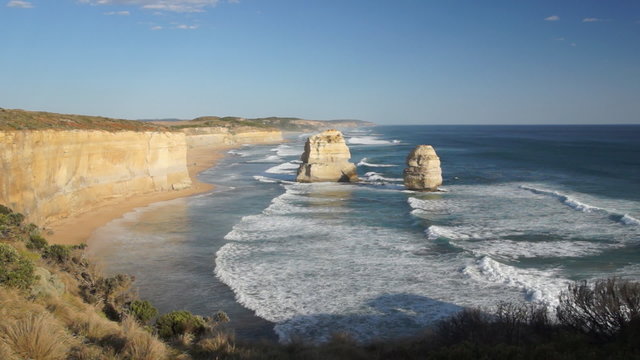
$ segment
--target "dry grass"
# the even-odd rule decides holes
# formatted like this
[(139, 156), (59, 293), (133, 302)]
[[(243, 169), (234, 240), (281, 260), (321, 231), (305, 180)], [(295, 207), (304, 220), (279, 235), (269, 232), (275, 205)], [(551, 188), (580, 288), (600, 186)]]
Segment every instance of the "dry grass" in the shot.
[(122, 326), (123, 336), (126, 341), (123, 351), (123, 355), (127, 358), (139, 360), (159, 360), (166, 359), (169, 352), (165, 344), (151, 334), (140, 327), (140, 326), (133, 318), (127, 317), (122, 322)]
[(24, 358), (38, 360), (51, 360), (66, 359), (69, 351), (72, 340), (61, 325), (50, 314), (43, 312), (29, 314), (17, 319), (6, 319), (0, 326), (0, 341), (2, 342), (15, 353)]

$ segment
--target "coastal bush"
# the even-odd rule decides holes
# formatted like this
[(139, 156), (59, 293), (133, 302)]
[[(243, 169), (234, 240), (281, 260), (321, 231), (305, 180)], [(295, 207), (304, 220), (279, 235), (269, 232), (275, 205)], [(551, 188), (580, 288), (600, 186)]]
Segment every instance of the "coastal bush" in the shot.
[(170, 339), (186, 333), (190, 333), (197, 336), (203, 334), (207, 328), (205, 320), (200, 316), (196, 315), (184, 310), (174, 311), (160, 316), (156, 322), (156, 327), (159, 336), (163, 339)]
[(19, 252), (11, 245), (0, 243), (0, 284), (10, 287), (21, 289), (28, 289), (36, 280), (34, 273), (34, 265), (30, 260), (19, 254)]
[(130, 313), (141, 323), (144, 324), (156, 316), (157, 316), (158, 312), (156, 308), (147, 300), (135, 300), (129, 304), (129, 309)]
[(47, 240), (45, 238), (38, 234), (32, 234), (29, 236), (29, 240), (27, 244), (27, 248), (33, 250), (41, 251), (47, 248), (48, 244)]
[(60, 245), (55, 244), (57, 245), (52, 245), (45, 248), (43, 253), (43, 257), (47, 259), (51, 260), (60, 264), (64, 263), (70, 260), (71, 256), (71, 250), (68, 246)]
[(568, 289), (560, 294), (560, 304), (557, 309), (557, 316), (561, 324), (582, 332), (592, 335), (610, 337), (627, 327), (632, 323), (637, 324), (640, 320), (640, 283), (616, 278), (596, 281), (592, 287), (585, 281), (570, 285)]

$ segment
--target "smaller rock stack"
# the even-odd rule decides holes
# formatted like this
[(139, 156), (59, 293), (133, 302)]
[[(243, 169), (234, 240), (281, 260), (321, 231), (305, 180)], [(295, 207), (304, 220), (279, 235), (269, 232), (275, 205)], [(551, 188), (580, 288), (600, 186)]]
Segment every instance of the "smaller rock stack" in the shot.
[(305, 144), (304, 152), (301, 157), (302, 163), (297, 172), (296, 181), (301, 182), (353, 182), (358, 181), (355, 164), (349, 162), (351, 155), (341, 132), (337, 130), (327, 130), (319, 134), (314, 135), (308, 138)]
[(442, 183), (442, 175), (440, 165), (440, 160), (432, 146), (428, 145), (419, 145), (406, 157), (406, 163), (408, 167), (404, 170), (404, 183), (406, 188), (414, 190), (436, 191)]

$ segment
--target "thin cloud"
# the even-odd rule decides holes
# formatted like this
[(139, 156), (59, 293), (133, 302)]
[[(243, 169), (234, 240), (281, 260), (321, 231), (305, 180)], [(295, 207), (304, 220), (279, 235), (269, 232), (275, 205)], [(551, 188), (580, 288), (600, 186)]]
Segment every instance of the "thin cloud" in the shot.
[(595, 18), (585, 18), (581, 21), (584, 23), (599, 22), (611, 21), (609, 19)]
[(216, 7), (220, 0), (80, 0), (80, 2), (95, 5), (103, 5), (136, 6), (145, 9), (160, 11), (183, 13), (193, 13), (204, 12), (206, 8)]
[(164, 28), (161, 26), (154, 26), (150, 28), (151, 30), (156, 31), (161, 30)]
[(546, 21), (559, 21), (560, 19), (560, 17), (556, 15), (553, 15), (549, 16), (543, 19)]
[(22, 8), (26, 9), (29, 8), (33, 8), (34, 6), (31, 2), (27, 1), (15, 0), (11, 0), (5, 5), (8, 7)]
[(554, 39), (554, 40), (559, 41), (563, 41), (566, 39), (563, 37), (557, 37), (555, 38)]
[(572, 47), (576, 47), (578, 45), (574, 42), (573, 42), (569, 45)]
[(189, 30), (194, 30), (198, 28), (198, 26), (196, 25), (191, 25), (181, 24), (176, 26), (176, 29)]
[(104, 13), (104, 15), (111, 16), (117, 15), (118, 16), (129, 16), (130, 14), (130, 12), (128, 11), (110, 11), (112, 12), (108, 12)]

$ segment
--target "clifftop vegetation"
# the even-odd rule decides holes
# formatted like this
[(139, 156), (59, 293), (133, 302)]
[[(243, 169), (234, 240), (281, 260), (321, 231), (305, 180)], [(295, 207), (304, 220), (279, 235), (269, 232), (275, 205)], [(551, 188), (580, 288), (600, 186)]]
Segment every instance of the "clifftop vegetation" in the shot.
[(49, 129), (78, 130), (135, 131), (157, 131), (162, 130), (166, 131), (166, 128), (155, 124), (145, 122), (93, 116), (80, 115), (62, 114), (11, 109), (0, 109), (0, 130), (45, 130)]
[(174, 128), (190, 128), (216, 126), (228, 127), (232, 128), (246, 126), (261, 128), (274, 128), (286, 131), (316, 131), (329, 128), (340, 127), (374, 126), (374, 123), (358, 120), (330, 120), (326, 121), (316, 120), (309, 120), (291, 117), (269, 117), (248, 119), (239, 117), (227, 116), (229, 117), (206, 116), (190, 120), (186, 120), (178, 121), (174, 120), (164, 121), (151, 121), (155, 124), (168, 126)]
[(157, 311), (149, 301), (140, 300), (131, 289), (133, 278), (126, 275), (104, 276), (84, 257), (83, 246), (72, 247), (48, 244), (35, 224), (24, 224), (24, 216), (0, 205), (0, 360), (32, 359), (47, 360), (78, 359), (132, 359), (151, 360), (174, 359), (508, 359), (640, 359), (640, 283), (617, 279), (600, 280), (594, 284), (578, 283), (570, 286), (560, 297), (560, 304), (555, 312), (536, 305), (498, 304), (496, 312), (491, 313), (477, 309), (467, 309), (412, 338), (380, 341), (368, 344), (359, 344), (347, 334), (336, 333), (328, 343), (318, 345), (295, 341), (287, 345), (259, 342), (238, 342), (219, 324), (229, 320), (223, 312), (204, 317), (180, 310), (158, 316)]
[(373, 123), (357, 120), (331, 120), (327, 121), (311, 120), (289, 117), (270, 117), (250, 119), (230, 116), (225, 117), (209, 116), (199, 117), (192, 120), (179, 120), (175, 119), (157, 120), (134, 120), (114, 119), (105, 117), (30, 111), (15, 109), (0, 109), (0, 131), (23, 130), (94, 130), (117, 131), (176, 131), (182, 129), (206, 127), (222, 127), (237, 130), (241, 128), (270, 129), (276, 129), (288, 131), (314, 131), (337, 127), (373, 126)]

